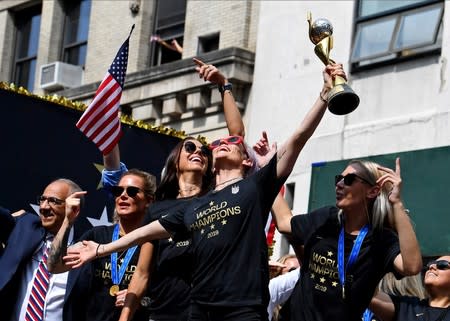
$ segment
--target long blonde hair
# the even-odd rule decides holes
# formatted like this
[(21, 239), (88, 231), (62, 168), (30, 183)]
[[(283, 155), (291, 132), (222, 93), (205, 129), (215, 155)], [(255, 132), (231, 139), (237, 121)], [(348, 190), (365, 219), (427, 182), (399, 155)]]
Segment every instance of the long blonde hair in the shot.
[[(377, 196), (366, 204), (366, 214), (371, 225), (374, 230), (381, 229), (384, 227), (393, 227), (393, 209), (389, 199), (389, 194), (392, 188), (392, 184), (386, 183), (381, 187)], [(352, 160), (348, 165), (356, 168), (359, 176), (360, 176), (373, 186), (376, 185), (377, 180), (384, 174), (377, 168), (381, 166), (374, 162), (362, 160)], [(342, 215), (342, 210), (338, 213)]]
[(399, 296), (411, 296), (420, 298), (421, 300), (427, 297), (427, 294), (422, 281), (422, 276), (420, 273), (412, 276), (406, 276), (399, 280), (397, 280), (393, 273), (390, 272), (385, 275), (379, 284), (379, 289), (385, 293), (394, 295)]

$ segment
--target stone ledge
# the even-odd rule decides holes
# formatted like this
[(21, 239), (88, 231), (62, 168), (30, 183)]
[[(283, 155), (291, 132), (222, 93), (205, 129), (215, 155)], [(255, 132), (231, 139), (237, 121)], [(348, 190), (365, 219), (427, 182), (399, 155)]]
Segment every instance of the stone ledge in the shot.
[[(128, 74), (125, 83), (124, 92), (138, 88), (144, 85), (158, 86), (158, 83), (163, 83), (167, 80), (172, 80), (176, 81), (177, 78), (188, 76), (188, 82), (185, 89), (202, 86), (201, 82), (190, 82), (192, 76), (196, 76), (195, 71), (195, 65), (190, 57), (185, 59), (150, 68), (139, 72)], [(245, 83), (251, 83), (252, 81), (255, 53), (236, 47), (227, 48), (197, 56), (206, 62), (216, 65), (231, 80), (235, 79)], [(74, 88), (53, 92), (56, 94), (72, 100), (85, 100), (93, 97), (101, 81)], [(170, 86), (165, 86), (169, 87), (167, 92), (158, 94), (166, 94), (175, 91), (170, 91)]]

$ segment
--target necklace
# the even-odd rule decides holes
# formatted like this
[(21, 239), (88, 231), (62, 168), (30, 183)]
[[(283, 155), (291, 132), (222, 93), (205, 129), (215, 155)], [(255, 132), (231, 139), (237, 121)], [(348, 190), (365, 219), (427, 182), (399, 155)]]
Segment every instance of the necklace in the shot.
[[(179, 193), (178, 195), (182, 197), (188, 197), (193, 196), (201, 192), (201, 188), (197, 186), (192, 186), (184, 189), (179, 189)], [(198, 193), (197, 193), (193, 195), (186, 195), (187, 192), (188, 194), (194, 190), (198, 190)]]
[(199, 188), (201, 187), (195, 186), (190, 186), (190, 187), (182, 189), (180, 187), (179, 192), (186, 191), (191, 191)]
[(215, 185), (215, 189), (217, 189), (218, 186), (221, 186), (227, 183), (234, 182), (232, 181), (237, 181), (243, 179), (243, 177), (241, 176), (237, 176), (239, 177), (235, 177), (227, 180), (221, 183)]
[(190, 192), (195, 190), (197, 189), (201, 189), (199, 188), (201, 187), (194, 186), (184, 189), (179, 189), (179, 193), (186, 192)]

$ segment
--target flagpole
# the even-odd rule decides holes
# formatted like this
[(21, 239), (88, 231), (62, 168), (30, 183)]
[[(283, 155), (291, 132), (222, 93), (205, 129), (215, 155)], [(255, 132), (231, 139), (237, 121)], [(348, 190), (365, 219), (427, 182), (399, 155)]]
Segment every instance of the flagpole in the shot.
[(135, 27), (135, 24), (133, 24), (131, 28), (131, 30), (128, 37), (129, 39)]

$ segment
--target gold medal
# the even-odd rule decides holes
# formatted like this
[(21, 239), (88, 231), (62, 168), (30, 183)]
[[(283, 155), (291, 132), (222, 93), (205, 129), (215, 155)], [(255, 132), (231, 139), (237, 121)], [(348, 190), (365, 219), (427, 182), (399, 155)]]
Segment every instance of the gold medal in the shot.
[(116, 296), (117, 292), (119, 292), (120, 288), (119, 290), (119, 285), (115, 285), (117, 284), (113, 285), (110, 287), (109, 294), (112, 296)]

